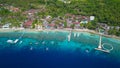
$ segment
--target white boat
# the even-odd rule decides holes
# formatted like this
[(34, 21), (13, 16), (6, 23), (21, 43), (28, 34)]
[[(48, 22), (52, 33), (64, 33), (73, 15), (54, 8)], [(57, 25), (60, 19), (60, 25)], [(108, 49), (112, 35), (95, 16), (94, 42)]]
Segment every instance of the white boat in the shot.
[(9, 39), (8, 41), (7, 39), (7, 43), (14, 43), (14, 41)]
[(18, 42), (20, 40), (18, 39), (14, 40), (16, 41), (11, 40), (7, 40), (7, 43), (14, 44)]
[(51, 44), (54, 44), (54, 41), (51, 41)]
[(33, 47), (30, 47), (30, 50), (33, 50)]
[(42, 44), (45, 44), (45, 41), (43, 41)]
[(78, 33), (77, 36), (78, 37), (81, 35)]
[(74, 37), (76, 37), (76, 33), (74, 33)]
[(20, 40), (18, 39), (17, 39), (13, 42), (16, 43)]
[(22, 42), (21, 40), (19, 44), (23, 43)]
[(70, 35), (68, 35), (68, 41), (70, 41)]
[(24, 31), (22, 34), (18, 39), (14, 40), (9, 40), (11, 39), (7, 40), (7, 43), (14, 44), (16, 43), (23, 37), (24, 33)]
[(71, 30), (68, 36), (68, 41), (70, 41), (71, 37)]

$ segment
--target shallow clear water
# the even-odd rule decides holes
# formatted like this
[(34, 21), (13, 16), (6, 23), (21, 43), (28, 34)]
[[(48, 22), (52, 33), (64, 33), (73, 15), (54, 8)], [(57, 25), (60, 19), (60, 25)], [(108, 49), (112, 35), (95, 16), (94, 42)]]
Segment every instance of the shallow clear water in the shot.
[(16, 32), (0, 33), (0, 68), (120, 68), (120, 40), (118, 40), (110, 38), (102, 37), (102, 43), (107, 43), (111, 44), (114, 48), (110, 53), (106, 53), (98, 51), (97, 51), (93, 48), (95, 48), (98, 46), (99, 40), (99, 36), (97, 35), (92, 34), (84, 32), (72, 32), (70, 41), (67, 40), (67, 35), (68, 37), (69, 32), (62, 32), (56, 31), (58, 32), (50, 31), (52, 32), (47, 32), (43, 31), (45, 32), (36, 32), (28, 33), (26, 32), (20, 40), (15, 44), (11, 44), (6, 42), (9, 38), (10, 39), (14, 40), (18, 38), (22, 35), (22, 32)]

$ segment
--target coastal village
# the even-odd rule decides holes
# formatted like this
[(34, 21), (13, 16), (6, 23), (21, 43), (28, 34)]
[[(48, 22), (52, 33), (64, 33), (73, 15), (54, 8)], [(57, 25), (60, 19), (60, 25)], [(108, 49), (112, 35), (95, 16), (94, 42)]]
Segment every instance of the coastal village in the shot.
[(120, 0), (0, 0), (0, 68), (120, 68)]
[[(15, 13), (19, 13), (20, 11), (21, 15), (25, 17), (25, 19), (21, 21), (17, 20), (17, 24), (16, 22), (17, 25), (13, 25), (15, 24), (12, 22), (7, 21), (7, 22), (2, 23), (3, 18), (1, 15), (0, 20), (0, 28), (5, 29), (14, 29), (18, 28), (23, 29), (39, 29), (37, 30), (42, 29), (88, 29), (93, 30), (98, 32), (99, 29), (103, 29), (104, 30), (104, 34), (109, 35), (109, 31), (114, 29), (115, 30), (119, 31), (120, 30), (120, 26), (110, 26), (104, 23), (100, 22), (101, 23), (97, 22), (96, 24), (95, 20), (96, 17), (95, 16), (91, 16), (77, 15), (68, 13), (63, 16), (52, 17), (51, 15), (46, 15), (41, 17), (39, 13), (40, 12), (44, 10), (40, 9), (30, 9), (26, 11), (22, 12), (20, 8), (18, 7), (16, 7), (9, 5), (0, 4), (0, 7), (1, 5), (4, 9), (9, 10), (9, 12)], [(16, 18), (16, 16), (11, 16), (13, 15), (9, 16), (9, 18)], [(92, 24), (94, 24), (95, 22), (95, 25)], [(94, 26), (96, 27), (93, 27)]]

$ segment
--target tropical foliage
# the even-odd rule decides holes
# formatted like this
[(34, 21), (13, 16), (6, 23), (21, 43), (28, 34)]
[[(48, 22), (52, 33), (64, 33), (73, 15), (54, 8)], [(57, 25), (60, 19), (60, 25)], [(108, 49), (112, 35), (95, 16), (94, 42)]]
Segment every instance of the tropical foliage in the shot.
[[(0, 0), (0, 4), (4, 4), (6, 6), (12, 6), (19, 7), (21, 10), (21, 12), (16, 12), (18, 13), (11, 12), (8, 10), (4, 8), (3, 7), (5, 6), (0, 7), (0, 17), (2, 17), (2, 20), (0, 20), (4, 23), (6, 22), (10, 22), (14, 23), (15, 21), (16, 26), (18, 26), (16, 22), (23, 21), (27, 18), (21, 13), (23, 12), (30, 9), (38, 9), (42, 10), (36, 15), (39, 16), (41, 18), (47, 15), (52, 15), (50, 16), (55, 17), (59, 16), (63, 17), (68, 13), (76, 15), (93, 16), (95, 16), (95, 22), (100, 23), (105, 23), (111, 26), (120, 26), (120, 0), (64, 0), (65, 1), (70, 1), (70, 3), (67, 3), (63, 2), (63, 0)], [(96, 27), (97, 26), (93, 26), (97, 24), (95, 23), (90, 24), (92, 23), (88, 24), (85, 26), (91, 29), (95, 29)], [(115, 31), (113, 30), (112, 30), (110, 31), (109, 32), (110, 34), (114, 33), (115, 35)], [(117, 31), (116, 30), (116, 34), (118, 34), (120, 34), (118, 30), (118, 33), (117, 32)], [(66, 25), (66, 23), (63, 24)], [(72, 28), (74, 26), (73, 24)]]

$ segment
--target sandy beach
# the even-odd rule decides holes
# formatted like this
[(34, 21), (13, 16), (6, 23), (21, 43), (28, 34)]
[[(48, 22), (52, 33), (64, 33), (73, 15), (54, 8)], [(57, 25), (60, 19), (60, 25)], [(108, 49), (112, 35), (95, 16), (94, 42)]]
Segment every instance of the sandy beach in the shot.
[[(5, 29), (0, 28), (0, 33), (3, 32), (19, 32), (23, 31), (28, 32), (34, 32), (47, 31), (66, 31), (64, 32), (68, 31), (81, 32), (86, 32), (94, 34), (100, 35), (99, 32), (93, 31), (95, 30), (83, 29), (65, 29), (67, 28), (63, 29), (25, 29), (19, 28), (11, 29), (13, 28)], [(111, 38), (119, 39), (120, 41), (120, 37), (113, 35), (107, 35), (103, 34), (102, 36), (103, 36)]]

